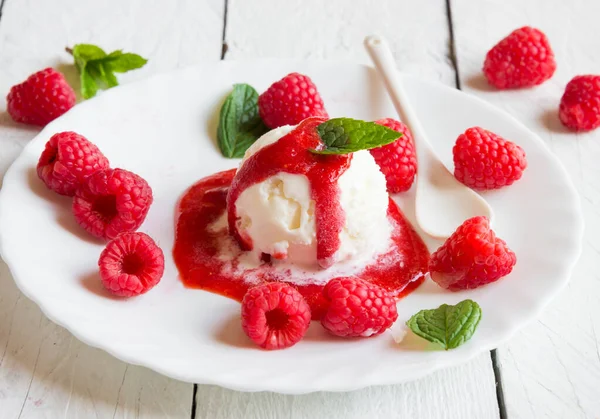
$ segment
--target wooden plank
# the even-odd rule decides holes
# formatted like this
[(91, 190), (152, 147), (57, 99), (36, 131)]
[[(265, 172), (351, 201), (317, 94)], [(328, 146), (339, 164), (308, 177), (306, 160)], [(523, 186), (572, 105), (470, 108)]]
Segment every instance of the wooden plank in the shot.
[(226, 35), (227, 51), (225, 59), (284, 58), (315, 60), (336, 60), (370, 63), (363, 46), (364, 36), (375, 33), (385, 36), (394, 52), (400, 69), (433, 80), (454, 86), (455, 74), (448, 56), (448, 30), (445, 0), (437, 0), (417, 3), (407, 0), (358, 0), (351, 4), (342, 0), (322, 2), (315, 0), (304, 1), (294, 0), (281, 4), (275, 0), (230, 0)]
[[(463, 89), (488, 101), (509, 112), (540, 136), (563, 163), (581, 195), (586, 225), (583, 253), (569, 285), (547, 309), (539, 319), (498, 350), (508, 418), (597, 418), (600, 411), (600, 320), (599, 314), (600, 300), (600, 210), (600, 170), (597, 163), (600, 156), (600, 130), (585, 134), (573, 134), (564, 129), (557, 117), (558, 105), (566, 83), (574, 76), (580, 74), (600, 74), (600, 57), (593, 52), (600, 50), (600, 41), (596, 18), (600, 13), (600, 3), (580, 0), (566, 2), (558, 0), (505, 1), (489, 0), (470, 2), (458, 0), (452, 2), (459, 71)], [(526, 25), (538, 27), (548, 35), (556, 55), (558, 67), (554, 77), (539, 87), (517, 91), (498, 92), (488, 86), (482, 76), (481, 69), (486, 51), (514, 29)]]
[(272, 393), (246, 393), (236, 392), (213, 386), (199, 386), (196, 399), (196, 419), (235, 419), (239, 418), (300, 419), (306, 418), (323, 419), (405, 418), (424, 419), (453, 418), (468, 419), (498, 418), (498, 412), (489, 358), (486, 354), (467, 364), (437, 372), (423, 379), (402, 385), (384, 386), (377, 386), (346, 393), (334, 393), (324, 392), (295, 396)]
[[(141, 367), (129, 366), (105, 353), (81, 343), (65, 330), (46, 319), (39, 309), (18, 291), (5, 265), (0, 263), (0, 414), (1, 418), (56, 417), (78, 418), (107, 417), (190, 417), (193, 386), (167, 378)], [(34, 72), (50, 65), (64, 72), (70, 81), (76, 80), (76, 75), (64, 50), (65, 46), (85, 42), (96, 43), (109, 50), (122, 48), (151, 58), (145, 68), (120, 77), (122, 82), (145, 78), (155, 73), (207, 60), (220, 59), (223, 19), (223, 0), (196, 1), (192, 0), (177, 1), (155, 0), (124, 2), (113, 0), (98, 2), (77, 0), (35, 1), (6, 0), (0, 22), (0, 92), (8, 92), (9, 88)], [(0, 181), (7, 168), (26, 143), (35, 136), (39, 130), (13, 123), (5, 111), (3, 99), (0, 103)]]
[[(266, 57), (306, 59), (334, 59), (369, 62), (362, 46), (363, 36), (376, 32), (388, 37), (399, 65), (403, 70), (454, 86), (455, 74), (448, 58), (448, 27), (444, 0), (417, 2), (406, 0), (355, 1), (350, 8), (348, 1), (289, 0), (285, 2), (274, 0), (251, 1), (245, 0), (229, 0), (226, 39), (228, 49), (225, 59), (250, 59)], [(280, 395), (271, 393), (246, 394), (211, 386), (199, 386), (196, 399), (196, 418), (332, 418), (369, 418), (373, 417), (410, 418), (498, 418), (494, 378), (488, 352), (468, 364), (439, 372), (419, 381), (402, 385), (375, 387), (348, 393), (319, 393), (297, 396)]]

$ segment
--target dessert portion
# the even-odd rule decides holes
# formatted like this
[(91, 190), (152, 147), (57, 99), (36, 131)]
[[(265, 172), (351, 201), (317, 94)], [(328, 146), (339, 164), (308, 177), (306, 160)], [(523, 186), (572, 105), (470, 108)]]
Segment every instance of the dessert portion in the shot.
[[(335, 277), (356, 276), (382, 289), (393, 298), (408, 292), (422, 282), (427, 269), (429, 254), (424, 244), (387, 194), (385, 179), (369, 152), (363, 149), (353, 153), (328, 154), (318, 129), (336, 124), (338, 120), (310, 117), (295, 127), (286, 126), (273, 130), (259, 139), (249, 148), (239, 169), (218, 173), (202, 180), (186, 192), (179, 205), (174, 252), (174, 259), (186, 285), (210, 290), (241, 300), (250, 287), (266, 282), (277, 281), (291, 284), (303, 295), (311, 309), (313, 319), (320, 319), (326, 304), (322, 294), (324, 286)], [(368, 128), (395, 140), (400, 134), (379, 125), (359, 121), (365, 133)], [(344, 119), (351, 126), (355, 121)]]
[(295, 127), (285, 126), (271, 131), (260, 138), (248, 149), (231, 186), (228, 197), (228, 216), (229, 230), (237, 240), (243, 250), (254, 252), (257, 260), (267, 255), (275, 261), (283, 261), (309, 269), (328, 268), (340, 262), (368, 263), (373, 256), (386, 250), (390, 244), (391, 226), (386, 216), (389, 203), (385, 178), (367, 149), (350, 154), (325, 156), (309, 152), (321, 144), (316, 127), (327, 120), (323, 118), (308, 118)]
[[(238, 84), (223, 105), (218, 133), (218, 144), (225, 157), (243, 157), (238, 168), (205, 177), (186, 192), (178, 207), (174, 260), (186, 285), (216, 292), (241, 301), (242, 328), (251, 340), (264, 349), (283, 349), (300, 342), (312, 320), (318, 320), (329, 333), (342, 337), (367, 337), (380, 335), (397, 320), (396, 299), (419, 287), (429, 271), (437, 284), (453, 292), (489, 284), (510, 273), (517, 259), (505, 242), (495, 236), (484, 216), (465, 221), (430, 259), (428, 249), (387, 193), (400, 193), (410, 189), (418, 169), (411, 131), (402, 123), (387, 117), (373, 123), (343, 118), (330, 119), (312, 79), (293, 72), (259, 95), (251, 86)], [(460, 135), (454, 148), (455, 176), (470, 188), (491, 189), (505, 187), (520, 179), (527, 165), (525, 154), (519, 146), (477, 126)], [(481, 319), (481, 308), (469, 299), (454, 306), (445, 305), (415, 314), (407, 324), (415, 334), (449, 349), (468, 341)], [(461, 323), (451, 322), (454, 340), (446, 340), (447, 319), (461, 316)]]

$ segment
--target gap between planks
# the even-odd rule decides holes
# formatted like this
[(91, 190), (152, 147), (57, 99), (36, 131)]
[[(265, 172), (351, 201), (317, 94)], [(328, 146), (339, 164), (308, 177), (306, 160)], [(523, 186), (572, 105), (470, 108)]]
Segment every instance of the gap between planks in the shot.
[(5, 2), (5, 0), (0, 0), (0, 20), (2, 17), (2, 12)]
[[(448, 55), (455, 73), (455, 86), (458, 90), (462, 90), (460, 80), (460, 75), (457, 58), (452, 11), (452, 0), (445, 0), (449, 35)], [(506, 407), (502, 380), (501, 369), (497, 354), (497, 349), (492, 349), (490, 354), (495, 381), (496, 387), (496, 395), (500, 419), (507, 419), (507, 411)]]
[(228, 49), (228, 46), (226, 42), (227, 17), (228, 15), (228, 6), (229, 0), (224, 0), (223, 26), (222, 39), (222, 47), (220, 60), (224, 60), (226, 54)]

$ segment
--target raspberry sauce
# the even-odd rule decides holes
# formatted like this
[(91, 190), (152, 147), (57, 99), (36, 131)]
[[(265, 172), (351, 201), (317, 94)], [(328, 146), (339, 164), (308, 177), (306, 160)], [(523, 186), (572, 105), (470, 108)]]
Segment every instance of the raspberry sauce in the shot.
[(344, 213), (339, 200), (339, 188), (336, 180), (349, 168), (352, 154), (338, 155), (321, 155), (309, 152), (322, 144), (315, 128), (328, 119), (313, 117), (303, 121), (292, 131), (274, 143), (261, 149), (246, 160), (230, 187), (227, 205), (229, 229), (243, 250), (252, 250), (253, 246), (250, 238), (240, 233), (237, 228), (236, 201), (244, 190), (253, 185), (264, 181), (285, 169), (285, 173), (306, 175), (311, 187), (311, 197), (315, 202), (315, 223), (317, 242), (317, 261), (321, 267), (326, 268), (333, 264), (335, 252), (340, 248), (340, 234), (345, 222)]
[[(227, 212), (227, 197), (236, 172), (234, 169), (204, 178), (189, 189), (180, 201), (177, 213), (176, 237), (173, 253), (183, 283), (189, 288), (198, 288), (213, 292), (241, 301), (246, 291), (258, 281), (277, 281), (290, 282), (291, 272), (278, 269), (266, 259), (259, 267), (246, 270), (237, 268), (244, 253), (237, 241), (232, 239), (227, 227), (215, 229), (214, 224)], [(390, 248), (362, 270), (354, 275), (385, 288), (398, 298), (411, 292), (421, 284), (427, 271), (429, 256), (427, 248), (408, 222), (394, 202), (390, 200), (388, 211), (388, 218), (393, 229)], [(319, 319), (323, 311), (321, 293), (324, 285), (294, 285), (305, 297), (311, 308), (313, 320)], [(224, 242), (238, 250), (238, 257), (228, 260), (219, 257)], [(322, 249), (321, 255), (327, 255), (331, 248), (331, 243)], [(345, 163), (337, 162), (333, 167), (338, 171)], [(246, 280), (250, 277), (255, 278), (254, 283)], [(334, 234), (334, 229), (322, 234)]]

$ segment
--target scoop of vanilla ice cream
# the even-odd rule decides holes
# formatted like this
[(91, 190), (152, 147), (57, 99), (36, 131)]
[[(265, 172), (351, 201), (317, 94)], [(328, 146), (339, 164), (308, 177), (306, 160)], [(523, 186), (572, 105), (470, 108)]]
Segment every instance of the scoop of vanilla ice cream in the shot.
[[(283, 259), (292, 264), (313, 267), (317, 266), (317, 242), (315, 220), (315, 201), (311, 199), (311, 186), (305, 175), (291, 174), (282, 171), (264, 181), (249, 187), (241, 193), (236, 203), (239, 231), (251, 237), (255, 252), (271, 254), (275, 259)], [(392, 228), (387, 217), (388, 197), (385, 178), (372, 156), (367, 150), (354, 153), (350, 166), (338, 179), (338, 185), (340, 189), (340, 203), (345, 215), (345, 224), (340, 234), (340, 247), (333, 258), (335, 263), (359, 258), (367, 260), (388, 248)], [(264, 134), (247, 150), (241, 165), (251, 156), (259, 150), (277, 141), (295, 128), (294, 126), (283, 126)]]

